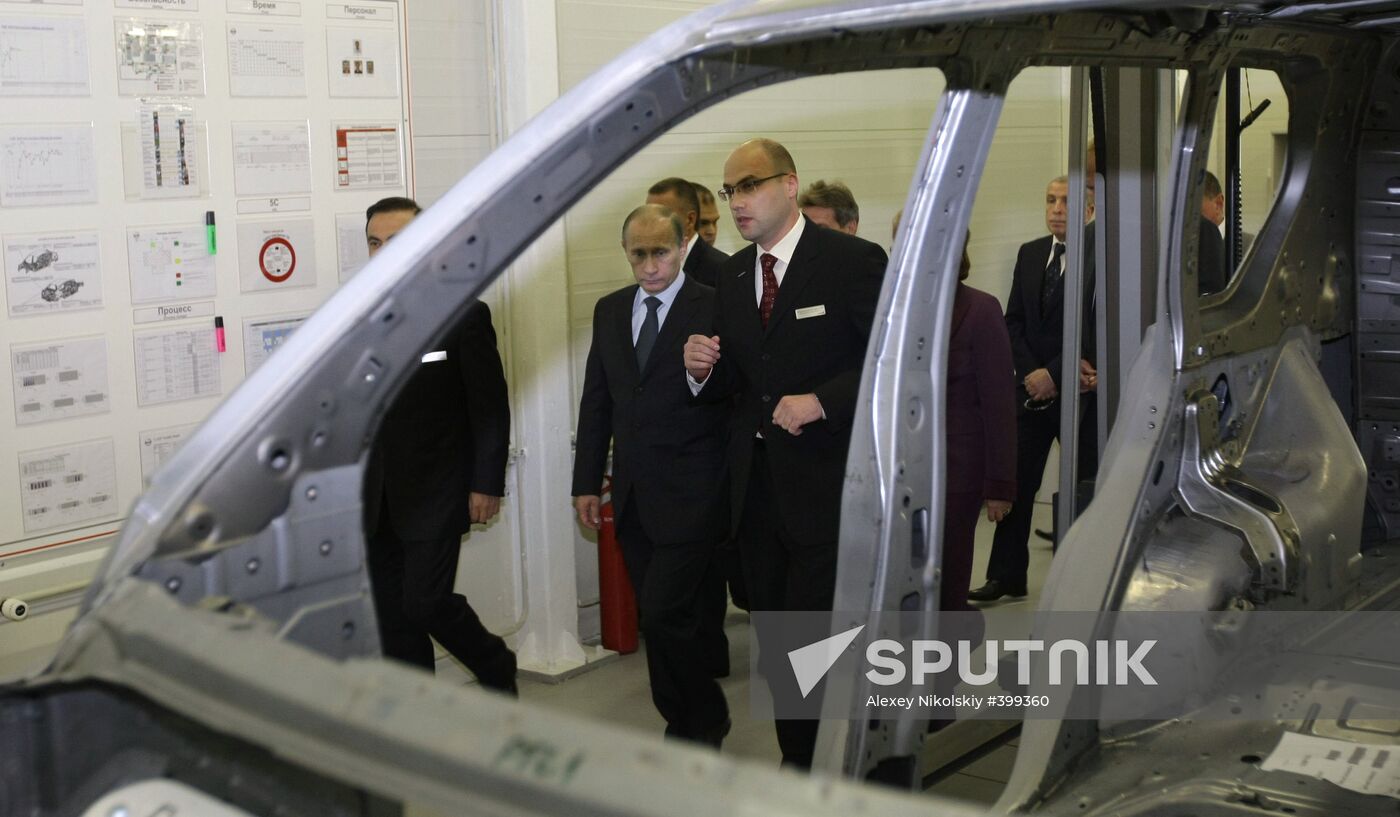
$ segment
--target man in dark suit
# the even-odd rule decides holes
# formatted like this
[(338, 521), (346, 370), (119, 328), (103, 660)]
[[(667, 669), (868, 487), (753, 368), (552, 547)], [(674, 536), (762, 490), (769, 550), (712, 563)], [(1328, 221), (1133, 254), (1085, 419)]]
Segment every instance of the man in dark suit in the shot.
[(717, 243), (719, 220), (719, 213), (714, 195), (706, 186), (692, 181), (692, 186), (699, 197), (700, 205), (699, 218), (697, 224), (697, 233), (705, 242), (713, 247), (717, 247)]
[[(1019, 385), (1017, 427), (1017, 494), (1009, 512), (997, 525), (984, 585), (967, 593), (970, 601), (986, 602), (1006, 596), (1017, 598), (1027, 595), (1028, 543), (1034, 506), (1052, 443), (1058, 439), (1060, 427), (1060, 383), (1063, 340), (1064, 277), (1068, 210), (1068, 178), (1060, 177), (1050, 181), (1046, 191), (1046, 224), (1051, 234), (1022, 245), (1019, 249), (1005, 315)], [(1092, 391), (1098, 383), (1094, 364), (1092, 224), (1084, 233), (1085, 275), (1082, 346), (1077, 383), (1071, 385), (1083, 393), (1078, 469), (1080, 479), (1093, 479), (1097, 467), (1096, 424)], [(1093, 217), (1092, 196), (1086, 203), (1086, 220)]]
[[(368, 561), (379, 620), (383, 655), (431, 670), (436, 666), (430, 636), (472, 671), (483, 686), (515, 694), (516, 658), (501, 638), (487, 631), (463, 595), (453, 592), (462, 536), (471, 523), (488, 523), (500, 510), (509, 444), (510, 417), (505, 379), (488, 306), (474, 300), (461, 318), (427, 354), (387, 412), (372, 447), (365, 480), (365, 527), (368, 537)], [(367, 210), (366, 236), (371, 257), (421, 210), (411, 199), (395, 197), (379, 201)]]
[[(684, 241), (682, 270), (689, 279), (713, 288), (719, 270), (728, 259), (728, 255), (715, 248), (699, 235), (697, 227), (701, 211), (701, 198), (697, 185), (677, 177), (670, 177), (657, 182), (648, 191), (646, 203), (666, 207), (678, 217), (684, 228)], [(747, 595), (742, 582), (740, 561), (737, 551), (731, 542), (721, 542), (702, 591), (703, 622), (708, 634), (706, 641), (715, 651), (710, 660), (715, 677), (727, 677), (730, 671), (729, 648), (724, 626), (728, 611), (729, 595), (725, 592), (727, 583), (738, 606), (747, 610)]]
[(687, 277), (712, 288), (718, 271), (729, 257), (699, 237), (696, 230), (700, 209), (699, 197), (692, 183), (677, 177), (669, 177), (654, 184), (648, 191), (646, 203), (665, 207), (677, 215), (684, 227), (683, 263), (682, 268)]
[(667, 723), (666, 735), (719, 746), (730, 725), (727, 705), (710, 666), (716, 632), (704, 623), (703, 595), (716, 544), (724, 537), (727, 518), (723, 482), (727, 405), (693, 398), (682, 363), (682, 347), (687, 335), (711, 329), (715, 292), (680, 272), (684, 229), (676, 213), (658, 205), (644, 205), (632, 211), (623, 224), (623, 246), (637, 282), (601, 298), (596, 306), (579, 416), (573, 484), (575, 507), (581, 524), (596, 531), (600, 525), (600, 494), (610, 441), (613, 445), (612, 496), (625, 565), (638, 598), (653, 700)]
[[(885, 251), (870, 242), (811, 224), (801, 215), (797, 203), (799, 184), (794, 162), (786, 149), (770, 139), (753, 139), (738, 147), (726, 160), (720, 197), (728, 202), (738, 232), (752, 243), (731, 258), (717, 281), (715, 332), (691, 335), (685, 346), (685, 363), (693, 392), (736, 393), (728, 456), (733, 529), (740, 546), (751, 607), (754, 611), (830, 610), (834, 596), (841, 497), (857, 393), (886, 260)], [(818, 721), (781, 719), (777, 723), (778, 738), (786, 765), (811, 767)], [(764, 646), (765, 631), (759, 630), (761, 658), (775, 701), (792, 702), (801, 698), (781, 652)]]

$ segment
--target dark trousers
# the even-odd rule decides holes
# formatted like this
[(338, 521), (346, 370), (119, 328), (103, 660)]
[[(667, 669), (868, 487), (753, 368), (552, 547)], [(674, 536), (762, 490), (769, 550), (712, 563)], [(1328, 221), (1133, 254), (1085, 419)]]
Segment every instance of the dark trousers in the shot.
[(714, 732), (728, 717), (728, 707), (722, 691), (714, 678), (712, 663), (716, 651), (715, 628), (704, 621), (706, 611), (702, 592), (712, 585), (714, 542), (655, 543), (647, 534), (633, 505), (629, 503), (618, 522), (618, 537), (626, 567), (638, 601), (640, 628), (646, 640), (646, 656), (653, 702), (667, 723), (666, 735), (693, 740)]
[(939, 610), (948, 612), (977, 610), (967, 600), (971, 579), (976, 527), (983, 507), (983, 496), (980, 491), (973, 493), (962, 492), (945, 494), (945, 514), (943, 538), (942, 573)]
[(371, 535), (368, 547), (368, 564), (380, 626), (383, 655), (433, 671), (435, 664), (430, 635), (475, 675), (483, 686), (504, 691), (515, 690), (516, 657), (503, 640), (486, 629), (464, 596), (453, 592), (461, 543), (460, 535), (450, 535), (432, 540), (406, 540), (398, 537), (387, 520), (382, 520), (378, 530)]
[[(1058, 438), (1060, 427), (1060, 404), (1058, 400), (1050, 408), (1040, 411), (1020, 410), (1017, 424), (1017, 495), (1009, 513), (996, 527), (986, 578), (1019, 588), (1026, 586), (1029, 557), (1028, 541), (1031, 530), (1035, 498), (1039, 490), (1051, 447)], [(1080, 443), (1078, 453), (1078, 469), (1080, 480), (1094, 479), (1097, 469), (1097, 432), (1095, 399), (1081, 395)]]
[[(817, 543), (795, 541), (783, 524), (774, 484), (763, 443), (756, 442), (738, 534), (746, 586), (752, 611), (831, 611), (836, 583), (838, 531), (832, 530), (832, 539)], [(784, 765), (810, 769), (820, 720), (780, 718), (774, 722)], [(759, 643), (758, 665), (776, 702), (802, 699), (795, 676), (786, 663), (786, 652), (778, 646), (765, 647), (770, 637), (761, 626), (756, 630)], [(813, 704), (819, 702), (824, 685), (820, 685), (806, 697)]]
[(720, 547), (716, 547), (713, 551), (703, 584), (700, 590), (700, 611), (703, 643), (707, 646), (707, 658), (713, 676), (717, 678), (727, 677), (730, 673), (729, 642), (724, 628), (729, 606), (729, 595), (726, 591), (726, 577), (724, 559)]

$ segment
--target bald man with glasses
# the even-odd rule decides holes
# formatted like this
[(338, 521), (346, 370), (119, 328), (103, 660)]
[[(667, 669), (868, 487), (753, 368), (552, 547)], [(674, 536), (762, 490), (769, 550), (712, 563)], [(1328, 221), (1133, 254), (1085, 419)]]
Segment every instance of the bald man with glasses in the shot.
[[(708, 399), (735, 394), (727, 456), (733, 532), (739, 545), (752, 611), (830, 611), (834, 597), (840, 508), (847, 452), (865, 354), (887, 258), (880, 246), (850, 235), (814, 227), (798, 208), (799, 181), (792, 157), (779, 142), (756, 138), (739, 146), (727, 159), (719, 197), (727, 202), (738, 231), (750, 244), (731, 257), (717, 278), (714, 333), (690, 335), (683, 353), (692, 391)], [(818, 721), (779, 719), (776, 727), (785, 765), (810, 768)], [(780, 650), (763, 647), (766, 634), (760, 626), (760, 665), (776, 701), (803, 701)], [(820, 700), (815, 689), (805, 700)]]

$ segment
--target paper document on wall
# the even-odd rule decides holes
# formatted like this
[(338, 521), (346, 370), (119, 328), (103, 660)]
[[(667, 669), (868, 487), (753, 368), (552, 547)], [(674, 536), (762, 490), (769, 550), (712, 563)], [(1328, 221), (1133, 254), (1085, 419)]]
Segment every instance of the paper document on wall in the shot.
[(94, 157), (93, 129), (89, 125), (8, 127), (0, 130), (0, 207), (20, 207), (92, 203), (98, 199)]
[(172, 104), (151, 104), (142, 106), (139, 113), (142, 165), (142, 199), (192, 197), (200, 196), (201, 192), (197, 177), (196, 151), (198, 143), (192, 107), (186, 105)]
[(316, 282), (315, 233), (313, 220), (309, 218), (288, 218), (276, 221), (240, 222), (237, 229), (237, 239), (240, 285), (241, 292), (250, 292), (314, 286)]
[(355, 275), (369, 260), (365, 231), (366, 219), (362, 213), (341, 213), (336, 215), (336, 226), (338, 257), (338, 280), (343, 283)]
[(138, 407), (177, 401), (216, 396), (221, 393), (221, 376), (213, 322), (206, 327), (162, 330), (137, 334), (135, 338), (135, 363)]
[(336, 145), (337, 189), (367, 189), (403, 186), (401, 150), (398, 125), (393, 123), (361, 125), (337, 125), (335, 135)]
[(312, 187), (309, 132), (307, 121), (276, 123), (233, 123), (234, 185), (237, 196), (268, 196), (310, 192)]
[(99, 308), (103, 302), (98, 232), (66, 233), (8, 236), (4, 243), (4, 262), (6, 270), (6, 291), (9, 316), (17, 317)]
[(397, 98), (400, 93), (398, 70), (398, 30), (393, 26), (356, 26), (352, 27), (328, 27), (326, 31), (329, 80), (329, 96), (335, 97)]
[(24, 532), (30, 534), (71, 527), (98, 520), (115, 518), (119, 513), (113, 440), (107, 438), (87, 442), (19, 453), (20, 499)]
[(292, 334), (306, 319), (307, 315), (251, 318), (244, 321), (244, 342), (245, 376), (249, 375), (266, 361)]
[(128, 229), (127, 251), (131, 282), (131, 301), (136, 304), (178, 299), (182, 300), (211, 297), (216, 294), (215, 259), (208, 252), (206, 232), (202, 224)]
[(201, 96), (205, 95), (203, 29), (199, 23), (129, 18), (114, 21), (119, 94), (129, 96)]
[(187, 424), (178, 426), (139, 432), (139, 444), (142, 479), (145, 486), (149, 486), (154, 475), (178, 450), (188, 436), (197, 428), (199, 424)]
[(106, 339), (102, 337), (14, 345), (11, 350), (11, 368), (16, 424), (22, 426), (106, 412), (110, 410), (110, 397), (108, 385), (108, 353)]
[(90, 92), (85, 21), (81, 18), (61, 17), (30, 18), (0, 17), (0, 96), (87, 96)]
[(240, 97), (290, 97), (305, 96), (307, 92), (304, 59), (304, 31), (301, 27), (263, 25), (239, 22), (227, 24), (230, 85), (230, 95)]

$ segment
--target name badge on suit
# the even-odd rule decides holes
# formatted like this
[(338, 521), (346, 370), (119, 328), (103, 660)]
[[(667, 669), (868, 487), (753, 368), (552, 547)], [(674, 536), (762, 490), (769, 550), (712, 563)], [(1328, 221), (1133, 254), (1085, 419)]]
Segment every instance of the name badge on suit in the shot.
[(422, 356), (421, 363), (427, 363), (443, 361), (447, 360), (447, 352), (443, 350), (430, 352)]
[(824, 304), (795, 309), (796, 319), (800, 320), (813, 317), (824, 316), (826, 312)]

